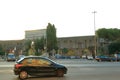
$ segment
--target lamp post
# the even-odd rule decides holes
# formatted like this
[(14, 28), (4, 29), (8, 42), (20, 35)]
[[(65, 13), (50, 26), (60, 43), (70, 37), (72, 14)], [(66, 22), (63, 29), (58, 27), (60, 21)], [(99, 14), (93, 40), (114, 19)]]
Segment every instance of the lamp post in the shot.
[(96, 25), (95, 20), (96, 22), (95, 18), (95, 14), (98, 13), (95, 11), (93, 12), (92, 12), (94, 15), (94, 34), (95, 34), (94, 38), (94, 42), (95, 50), (94, 49), (95, 53), (95, 57), (97, 53), (97, 45), (96, 38), (97, 40), (96, 35)]

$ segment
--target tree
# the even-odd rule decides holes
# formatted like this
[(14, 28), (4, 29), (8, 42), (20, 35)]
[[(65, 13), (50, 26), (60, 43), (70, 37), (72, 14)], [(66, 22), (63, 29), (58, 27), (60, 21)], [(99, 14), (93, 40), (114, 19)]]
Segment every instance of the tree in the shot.
[(2, 45), (0, 45), (0, 55), (4, 55), (5, 53), (3, 50)]
[(57, 40), (56, 33), (56, 29), (54, 25), (53, 23), (53, 25), (49, 23), (48, 23), (47, 27), (46, 36), (46, 41), (47, 39), (46, 43), (48, 52), (49, 52), (54, 49), (56, 50), (57, 48)]
[(112, 29), (112, 28), (109, 29), (103, 28), (99, 29), (96, 31), (96, 33), (98, 38), (102, 38), (106, 40), (113, 41), (120, 37), (120, 29), (115, 29), (117, 28)]
[(41, 54), (40, 50), (44, 50), (45, 40), (45, 38), (43, 36), (41, 39), (37, 39), (36, 38), (35, 43), (36, 55), (40, 55)]
[(67, 48), (63, 48), (62, 50), (63, 54), (67, 54), (69, 50)]
[(28, 55), (28, 50), (30, 49), (31, 45), (31, 40), (26, 40), (25, 43), (25, 52), (26, 54), (24, 55)]
[(113, 54), (117, 52), (120, 52), (120, 38), (116, 40), (108, 46), (109, 52), (111, 54)]
[[(96, 33), (98, 38), (103, 38), (104, 40), (105, 41), (101, 43), (107, 46), (106, 47), (108, 47), (108, 50), (110, 54), (112, 54), (116, 52), (116, 51), (120, 51), (119, 48), (120, 48), (119, 44), (120, 46), (120, 29), (113, 28), (115, 29), (110, 28), (110, 29), (103, 28), (96, 31)], [(103, 48), (101, 45), (100, 47), (103, 51), (104, 49), (105, 51), (105, 46), (103, 50)], [(108, 44), (109, 44), (109, 45), (108, 46)], [(106, 51), (107, 51), (107, 50), (106, 49)]]
[(111, 43), (108, 47), (110, 55), (111, 54), (115, 54), (116, 52), (120, 52), (120, 42), (114, 42), (116, 43)]

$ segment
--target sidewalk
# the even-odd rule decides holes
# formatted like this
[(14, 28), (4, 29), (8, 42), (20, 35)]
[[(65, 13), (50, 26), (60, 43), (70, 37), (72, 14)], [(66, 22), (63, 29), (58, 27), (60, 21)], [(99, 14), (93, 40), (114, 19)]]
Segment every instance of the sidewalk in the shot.
[[(109, 65), (115, 66), (115, 65), (120, 65), (120, 63), (119, 62), (112, 62), (112, 64), (111, 64), (111, 62), (97, 62), (96, 60), (87, 60), (87, 59), (54, 59), (53, 61), (57, 62), (58, 63), (65, 65), (66, 67), (85, 67), (86, 66), (88, 67), (88, 66), (91, 67), (91, 66), (103, 66), (101, 64), (104, 64), (105, 66), (109, 66)], [(15, 62), (7, 62), (7, 61), (2, 61), (2, 62), (0, 62), (0, 67), (14, 67), (14, 64)], [(113, 65), (114, 64), (114, 65)]]
[(96, 63), (97, 61), (96, 60), (92, 60), (82, 59), (54, 59), (54, 61), (55, 61), (62, 64), (87, 64)]

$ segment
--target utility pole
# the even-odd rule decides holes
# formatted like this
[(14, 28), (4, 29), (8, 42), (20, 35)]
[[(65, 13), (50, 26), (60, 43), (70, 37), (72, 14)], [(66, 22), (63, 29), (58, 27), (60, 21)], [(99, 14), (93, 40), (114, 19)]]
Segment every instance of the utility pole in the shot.
[(93, 12), (92, 12), (94, 15), (94, 34), (95, 34), (94, 38), (94, 42), (95, 50), (94, 49), (95, 53), (95, 58), (97, 54), (97, 43), (96, 39), (97, 41), (96, 34), (96, 25), (95, 20), (96, 22), (95, 18), (95, 14), (98, 13), (95, 11)]

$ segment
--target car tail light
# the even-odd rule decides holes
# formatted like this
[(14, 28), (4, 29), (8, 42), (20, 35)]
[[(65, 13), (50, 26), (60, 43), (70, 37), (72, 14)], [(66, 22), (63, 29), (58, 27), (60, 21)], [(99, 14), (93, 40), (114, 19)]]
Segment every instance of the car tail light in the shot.
[(17, 68), (17, 69), (21, 67), (22, 66), (24, 65), (20, 64), (15, 64), (15, 68)]

